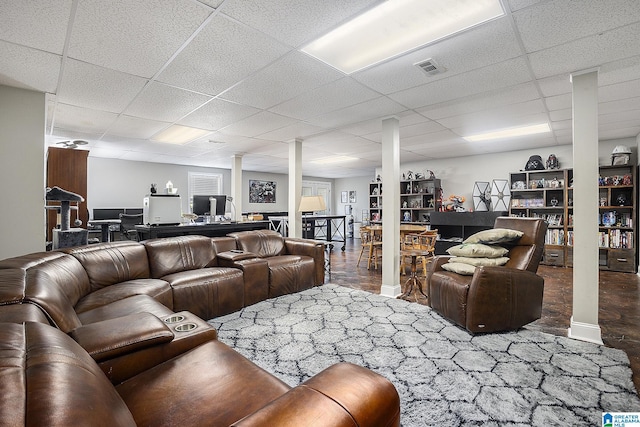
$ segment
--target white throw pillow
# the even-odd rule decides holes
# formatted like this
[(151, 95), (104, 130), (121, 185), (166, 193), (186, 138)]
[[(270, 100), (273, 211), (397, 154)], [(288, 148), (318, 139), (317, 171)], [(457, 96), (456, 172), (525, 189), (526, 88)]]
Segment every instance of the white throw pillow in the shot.
[(509, 257), (487, 258), (482, 258), (460, 257), (454, 257), (449, 259), (449, 263), (460, 263), (469, 264), (475, 266), (503, 266), (509, 261)]
[(474, 234), (462, 242), (465, 243), (472, 243), (495, 244), (513, 242), (521, 238), (525, 234), (521, 231), (501, 228), (495, 228), (493, 229), (485, 230)]
[(504, 256), (509, 253), (508, 249), (498, 246), (481, 244), (477, 243), (471, 244), (464, 244), (454, 246), (446, 250), (449, 255), (457, 256), (479, 258), (496, 258)]
[(441, 265), (442, 269), (462, 275), (473, 275), (476, 267), (472, 265), (463, 263), (457, 263), (448, 262)]

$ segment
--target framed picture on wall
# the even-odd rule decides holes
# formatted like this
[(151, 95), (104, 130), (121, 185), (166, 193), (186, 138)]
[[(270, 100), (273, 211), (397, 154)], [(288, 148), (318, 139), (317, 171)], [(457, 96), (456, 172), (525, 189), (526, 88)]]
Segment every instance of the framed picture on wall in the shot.
[(249, 180), (249, 203), (276, 203), (276, 181)]
[(356, 203), (356, 191), (349, 191), (349, 203)]
[(342, 191), (341, 194), (341, 203), (347, 203), (348, 201), (348, 192), (346, 191)]

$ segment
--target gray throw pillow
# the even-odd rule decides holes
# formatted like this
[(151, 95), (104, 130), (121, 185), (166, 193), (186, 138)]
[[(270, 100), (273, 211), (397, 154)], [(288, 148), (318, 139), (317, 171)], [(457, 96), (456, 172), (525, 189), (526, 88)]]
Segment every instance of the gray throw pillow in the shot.
[(501, 228), (495, 228), (493, 229), (485, 230), (474, 234), (462, 242), (465, 243), (474, 243), (495, 244), (513, 242), (521, 238), (525, 234), (521, 231)]
[(447, 253), (454, 256), (458, 256), (478, 258), (496, 258), (504, 256), (508, 253), (508, 249), (498, 246), (481, 244), (477, 243), (471, 244), (464, 244), (454, 246), (448, 249), (447, 248)]

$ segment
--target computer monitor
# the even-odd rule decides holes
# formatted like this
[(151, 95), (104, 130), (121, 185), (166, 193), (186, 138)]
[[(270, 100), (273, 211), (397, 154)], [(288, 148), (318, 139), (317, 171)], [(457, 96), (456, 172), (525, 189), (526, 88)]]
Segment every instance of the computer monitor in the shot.
[(119, 216), (121, 213), (125, 213), (125, 209), (113, 208), (93, 208), (93, 220), (100, 220), (119, 219)]
[[(226, 195), (193, 195), (192, 213), (201, 216), (211, 215), (212, 216), (221, 216), (221, 217), (225, 215), (226, 201)], [(210, 208), (211, 204), (210, 199), (215, 199), (215, 212), (210, 212)]]

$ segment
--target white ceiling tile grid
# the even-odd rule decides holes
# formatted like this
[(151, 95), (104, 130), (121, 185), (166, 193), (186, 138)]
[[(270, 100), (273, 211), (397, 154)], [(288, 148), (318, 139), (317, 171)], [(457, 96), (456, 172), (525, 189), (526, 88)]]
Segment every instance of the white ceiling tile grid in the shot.
[[(304, 174), (333, 178), (372, 176), (381, 164), (381, 119), (391, 114), (399, 117), (402, 162), (571, 144), (571, 73), (593, 67), (599, 70), (599, 135), (601, 139), (634, 138), (640, 131), (640, 8), (639, 0), (502, 0), (507, 15), (350, 75), (345, 74), (299, 51), (302, 46), (377, 4), (382, 0), (115, 0), (106, 2), (97, 0), (5, 0), (0, 3), (0, 84), (47, 93), (47, 144), (73, 138), (89, 140), (90, 156), (230, 168), (232, 155), (243, 154), (243, 169), (264, 172), (288, 173), (288, 141), (303, 139)], [(531, 121), (549, 122), (554, 132), (532, 137), (472, 144), (460, 138), (467, 133), (515, 126)], [(212, 132), (195, 141), (181, 145), (156, 143), (149, 138), (174, 123)], [(431, 57), (444, 72), (430, 77), (413, 64)], [(312, 161), (340, 154), (354, 156), (354, 161), (320, 166)]]

